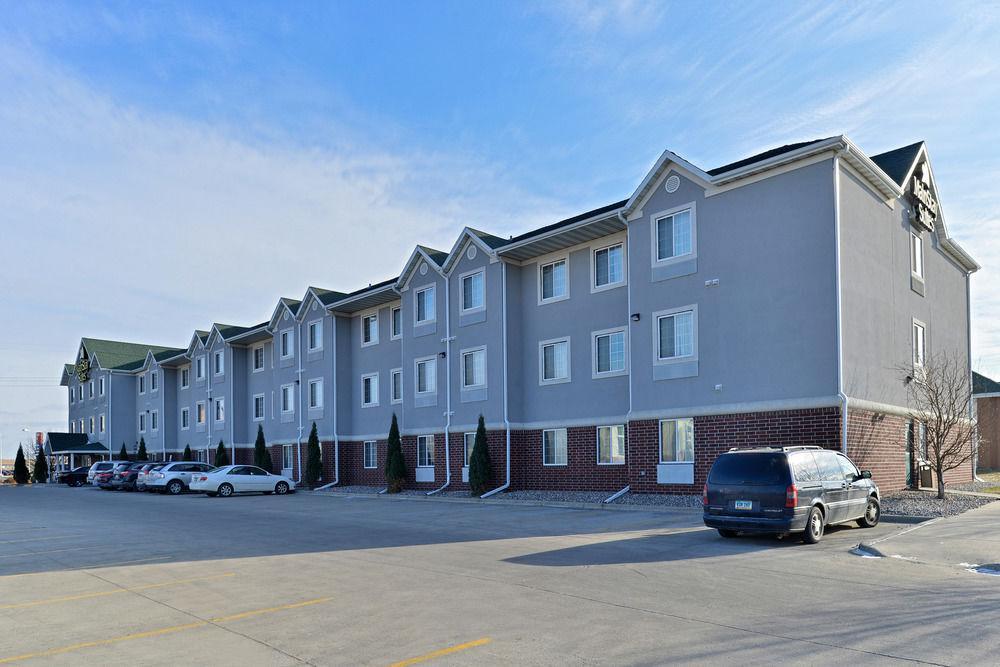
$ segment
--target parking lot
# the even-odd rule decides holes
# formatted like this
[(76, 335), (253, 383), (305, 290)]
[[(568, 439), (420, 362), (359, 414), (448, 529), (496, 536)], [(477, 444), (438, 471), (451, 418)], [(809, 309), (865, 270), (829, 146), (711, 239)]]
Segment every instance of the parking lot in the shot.
[(195, 495), (177, 497), (49, 486), (0, 489), (0, 663), (183, 664), (641, 664), (726, 662), (731, 664), (828, 663), (863, 660), (868, 664), (997, 664), (995, 628), (1000, 620), (1000, 579), (902, 559), (863, 559), (848, 552), (858, 541), (890, 537), (912, 527), (884, 523), (874, 529), (833, 528), (816, 547), (767, 538), (724, 540), (702, 527), (698, 511), (606, 511), (334, 496), (318, 493), (221, 499)]

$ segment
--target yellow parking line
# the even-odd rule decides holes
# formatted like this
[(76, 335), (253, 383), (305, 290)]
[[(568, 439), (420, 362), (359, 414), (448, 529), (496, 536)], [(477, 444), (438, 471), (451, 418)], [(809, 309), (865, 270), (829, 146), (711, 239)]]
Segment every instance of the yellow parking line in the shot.
[(392, 664), (390, 667), (406, 667), (448, 655), (468, 649), (488, 644), (493, 640), (487, 636), (476, 640), (448, 647), (429, 653), (398, 662)]
[(145, 585), (129, 588), (124, 588), (52, 598), (43, 599), (19, 603), (0, 605), (0, 610), (22, 608), (101, 597), (160, 588), (194, 582), (235, 576), (235, 573), (221, 574)]
[(326, 597), (240, 613), (229, 616), (218, 617), (205, 621), (199, 621), (116, 637), (79, 643), (11, 657), (0, 658), (0, 664), (7, 664), (18, 661), (63, 654), (87, 648), (108, 645), (132, 640), (159, 636), (207, 626), (211, 624), (236, 620), (256, 615), (303, 607), (328, 601), (333, 598)]

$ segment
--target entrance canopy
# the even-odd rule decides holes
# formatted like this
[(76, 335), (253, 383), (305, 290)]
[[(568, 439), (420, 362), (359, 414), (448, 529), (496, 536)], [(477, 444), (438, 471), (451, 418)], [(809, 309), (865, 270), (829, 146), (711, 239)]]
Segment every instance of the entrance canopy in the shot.
[(99, 442), (88, 442), (87, 434), (48, 432), (44, 447), (46, 455), (78, 455), (82, 454), (109, 455), (109, 449)]

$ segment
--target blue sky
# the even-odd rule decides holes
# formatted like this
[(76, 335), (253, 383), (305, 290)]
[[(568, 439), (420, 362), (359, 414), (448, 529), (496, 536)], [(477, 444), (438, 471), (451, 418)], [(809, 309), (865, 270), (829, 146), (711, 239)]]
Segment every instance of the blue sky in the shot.
[(844, 133), (871, 154), (926, 139), (951, 232), (986, 268), (974, 278), (974, 367), (1000, 376), (1000, 197), (1000, 122), (1000, 7), (968, 3), (720, 3), (565, 2), (133, 3), (20, 3), (0, 2), (0, 235), (5, 240), (0, 295), (6, 326), (0, 328), (0, 432), (10, 444), (22, 429), (65, 428), (65, 398), (55, 379), (82, 335), (184, 346), (192, 330), (219, 321), (245, 325), (266, 319), (278, 296), (300, 296), (308, 284), (347, 290), (394, 275), (416, 242), (448, 248), (464, 224), (510, 235), (628, 196), (665, 147), (707, 169), (774, 145)]

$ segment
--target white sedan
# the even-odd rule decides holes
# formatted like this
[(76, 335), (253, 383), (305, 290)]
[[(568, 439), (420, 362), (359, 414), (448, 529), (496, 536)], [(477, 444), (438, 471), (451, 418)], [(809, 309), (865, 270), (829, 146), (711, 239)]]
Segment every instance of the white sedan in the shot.
[(259, 467), (247, 465), (231, 465), (221, 467), (206, 473), (192, 475), (190, 486), (191, 491), (203, 492), (210, 496), (229, 497), (237, 493), (251, 493), (260, 492), (266, 494), (274, 493), (279, 495), (283, 495), (295, 490), (294, 483), (286, 477), (269, 473)]

